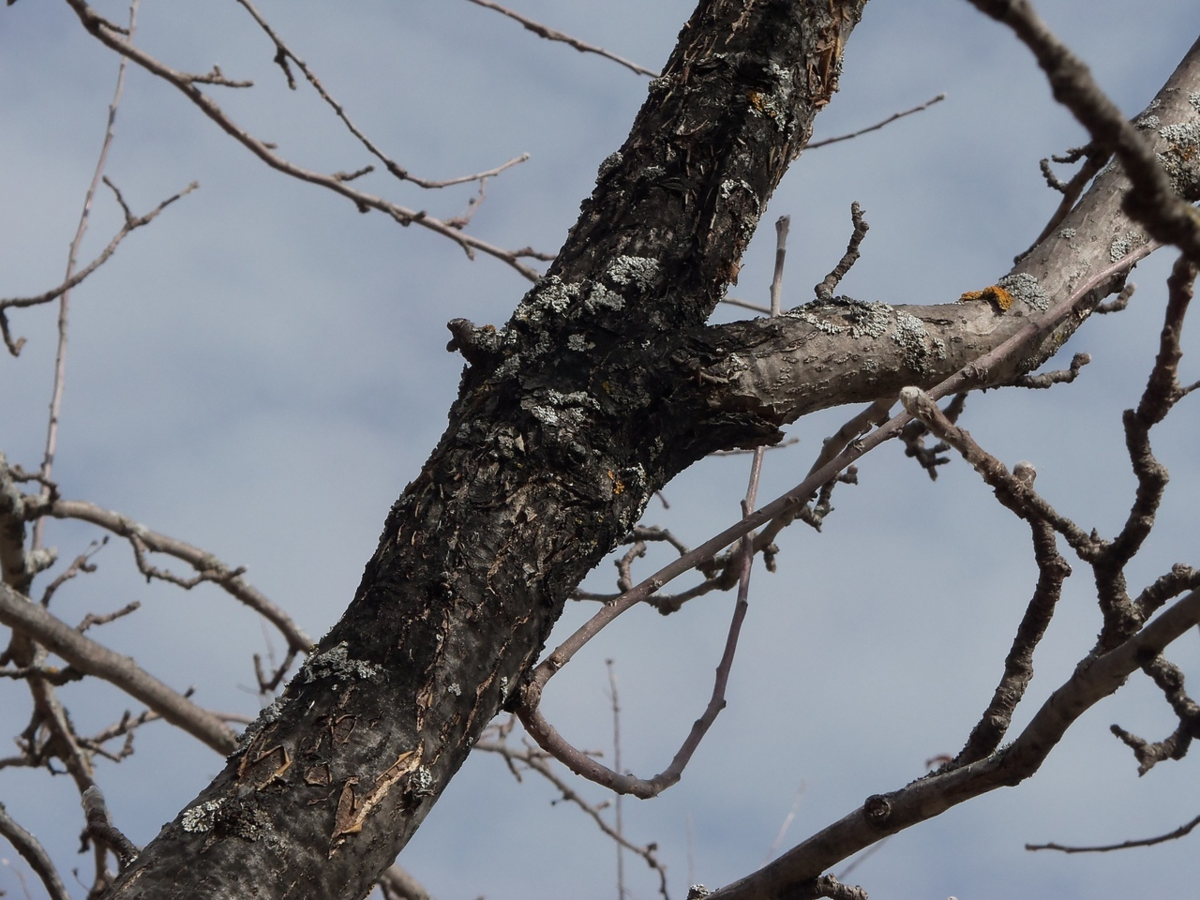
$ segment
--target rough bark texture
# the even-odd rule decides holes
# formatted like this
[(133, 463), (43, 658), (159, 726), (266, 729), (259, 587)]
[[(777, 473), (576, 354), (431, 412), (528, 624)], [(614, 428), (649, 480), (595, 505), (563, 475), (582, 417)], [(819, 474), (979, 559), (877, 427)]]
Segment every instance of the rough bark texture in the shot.
[[(842, 47), (866, 0), (703, 0), (683, 31), (663, 76), (654, 81), (627, 143), (601, 167), (598, 183), (551, 271), (525, 297), (502, 330), (452, 322), (453, 344), (469, 361), (446, 433), (421, 473), (395, 504), (352, 604), (281, 698), (250, 730), (217, 779), (153, 840), (110, 895), (121, 898), (351, 898), (363, 896), (413, 834), (490, 719), (516, 697), (570, 591), (637, 520), (653, 491), (712, 449), (772, 442), (780, 425), (814, 409), (895, 393), (904, 384), (930, 385), (1001, 342), (1047, 302), (1109, 263), (1113, 242), (1130, 229), (1116, 209), (1120, 172), (1092, 191), (1090, 204), (1023, 263), (1014, 306), (1004, 313), (988, 301), (902, 309), (847, 300), (794, 310), (779, 319), (713, 327), (704, 324), (730, 281), (770, 194), (811, 133), (813, 117), (835, 91)], [(1076, 317), (1026, 354), (1014, 369), (981, 374), (980, 383), (1000, 383), (1043, 360), (1079, 323)], [(795, 875), (793, 870), (771, 882), (774, 891)], [(1184, 104), (1171, 124), (1196, 113)]]
[(353, 602), (276, 705), (258, 721), (217, 779), (149, 845), (112, 893), (119, 898), (361, 897), (412, 835), (484, 726), (518, 690), (570, 591), (636, 521), (654, 489), (711, 449), (772, 438), (776, 423), (724, 410), (699, 422), (694, 401), (677, 403), (675, 386), (697, 379), (680, 358), (663, 353), (664, 342), (703, 325), (730, 280), (770, 193), (812, 132), (812, 118), (834, 92), (843, 43), (864, 2), (704, 0), (688, 23), (662, 77), (655, 81), (626, 145), (610, 159), (552, 271), (526, 296), (502, 333), (456, 323), (455, 342), (470, 362), (447, 431), (422, 472), (395, 504)]

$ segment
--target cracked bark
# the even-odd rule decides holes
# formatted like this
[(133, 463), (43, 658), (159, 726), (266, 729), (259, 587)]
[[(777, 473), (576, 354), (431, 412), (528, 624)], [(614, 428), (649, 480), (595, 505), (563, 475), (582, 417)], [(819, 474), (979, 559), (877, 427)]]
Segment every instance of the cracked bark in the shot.
[[(489, 719), (516, 697), (570, 591), (636, 522), (652, 493), (710, 450), (774, 442), (782, 425), (814, 409), (890, 395), (906, 384), (931, 385), (998, 344), (1035, 316), (1042, 298), (1057, 298), (1105, 264), (1113, 241), (1133, 230), (1118, 209), (1123, 180), (1117, 169), (1101, 177), (1077, 214), (1020, 264), (1016, 305), (1003, 314), (988, 301), (900, 309), (844, 299), (792, 311), (778, 319), (706, 327), (777, 182), (811, 135), (813, 118), (835, 91), (841, 52), (866, 0), (703, 0), (684, 29), (662, 77), (654, 81), (626, 144), (602, 166), (597, 186), (549, 273), (522, 299), (511, 320), (500, 330), (454, 323), (454, 343), (469, 360), (446, 432), (423, 470), (396, 501), (352, 603), (281, 698), (251, 728), (221, 774), (146, 848), (109, 895), (120, 898), (363, 897), (415, 831)], [(1117, 276), (1091, 293), (1075, 316), (1028, 350), (1010, 370), (981, 373), (980, 384), (1000, 384), (1049, 357), (1099, 299), (1123, 280)], [(1155, 111), (1167, 123), (1195, 114), (1185, 103), (1176, 112)]]

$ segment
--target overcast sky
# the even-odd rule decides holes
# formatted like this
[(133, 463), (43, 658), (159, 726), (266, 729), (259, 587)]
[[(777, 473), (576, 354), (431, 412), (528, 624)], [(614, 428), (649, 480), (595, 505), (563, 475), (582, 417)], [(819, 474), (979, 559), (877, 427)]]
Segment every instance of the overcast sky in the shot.
[[(127, 240), (108, 264), (74, 292), (57, 480), (65, 497), (90, 500), (249, 568), (248, 578), (317, 637), (349, 602), (387, 511), (441, 434), (463, 361), (444, 351), (449, 318), (502, 324), (529, 284), (494, 258), (467, 259), (457, 245), (268, 170), (170, 87), (131, 68), (107, 172), (137, 213), (197, 180), (201, 187)], [(654, 802), (626, 801), (625, 824), (632, 841), (657, 841), (676, 899), (693, 879), (715, 888), (761, 865), (798, 792), (804, 791), (784, 847), (923, 773), (926, 758), (957, 751), (989, 698), (1036, 577), (1026, 528), (998, 506), (970, 467), (956, 459), (934, 483), (893, 445), (863, 460), (858, 487), (840, 489), (822, 535), (797, 525), (782, 537), (778, 574), (759, 571), (726, 708), (679, 785)], [(1083, 132), (1053, 100), (1027, 50), (962, 0), (875, 0), (848, 44), (840, 93), (817, 121), (817, 139), (859, 128), (945, 92), (947, 101), (865, 138), (805, 153), (776, 192), (732, 295), (766, 303), (777, 216), (793, 216), (784, 305), (802, 304), (845, 249), (851, 200), (861, 202), (871, 226), (860, 261), (840, 289), (860, 299), (901, 304), (948, 302), (1003, 275), (1058, 203), (1037, 170), (1038, 159), (1079, 144)], [(373, 140), (415, 174), (436, 180), (486, 170), (526, 151), (532, 159), (492, 180), (469, 232), (501, 246), (557, 250), (600, 163), (623, 142), (648, 82), (613, 63), (538, 39), (509, 20), (461, 0), (364, 0), (349, 4), (262, 0), (261, 9)], [(1104, 857), (1025, 853), (1024, 842), (1106, 843), (1167, 832), (1200, 813), (1196, 760), (1161, 765), (1139, 780), (1131, 753), (1107, 732), (1113, 721), (1155, 740), (1174, 728), (1163, 699), (1140, 678), (1083, 718), (1031, 782), (981, 798), (895, 838), (853, 873), (875, 898), (980, 900), (1195, 895), (1196, 839)], [(0, 297), (36, 294), (58, 283), (102, 136), (118, 60), (84, 32), (66, 3), (22, 0), (0, 13)], [(996, 391), (970, 399), (963, 425), (1004, 462), (1034, 461), (1040, 490), (1062, 513), (1112, 536), (1133, 498), (1119, 415), (1136, 402), (1154, 354), (1171, 258), (1161, 253), (1135, 272), (1140, 289), (1128, 312), (1089, 322), (1065, 349), (1094, 356), (1078, 382), (1047, 392)], [(495, 757), (470, 758), (400, 860), (441, 900), (614, 896), (614, 851), (589, 821), (534, 778), (518, 785)], [(548, 689), (543, 710), (578, 747), (611, 746), (605, 659), (614, 658), (621, 688), (624, 766), (646, 777), (664, 768), (707, 698), (733, 598), (708, 596), (668, 619), (637, 609), (590, 646)], [(255, 714), (251, 654), (281, 645), (218, 589), (182, 593), (138, 578), (127, 546), (113, 542), (95, 558), (100, 570), (61, 590), (52, 608), (69, 623), (140, 600), (141, 611), (94, 634), (207, 707)], [(288, 92), (269, 43), (237, 4), (210, 2), (143, 3), (136, 43), (176, 68), (255, 80), (254, 89), (209, 91), (239, 123), (299, 164), (322, 171), (355, 170), (370, 160), (307, 87)], [(1130, 116), (1142, 110), (1200, 32), (1196, 0), (1043, 0), (1038, 7)], [(134, 758), (98, 770), (118, 825), (143, 845), (220, 770), (214, 753), (158, 724), (139, 733)], [(663, 64), (693, 3), (679, 0), (512, 0), (523, 13), (655, 69)], [(0, 450), (30, 470), (39, 464), (51, 386), (57, 309), (45, 306), (9, 315), (26, 344), (20, 359), (0, 356)], [(1173, 477), (1154, 540), (1130, 571), (1135, 590), (1179, 561), (1200, 566), (1195, 545), (1200, 433), (1193, 397), (1152, 437)], [(686, 472), (646, 514), (693, 546), (736, 518), (747, 459), (723, 457)], [(0, 768), (0, 801), (51, 848), (72, 885), (81, 818), (69, 779)], [(1018, 726), (1086, 653), (1100, 624), (1088, 569), (1075, 565)], [(823, 438), (852, 413), (843, 409), (798, 422), (799, 446), (767, 455), (764, 501), (801, 480)], [(362, 186), (443, 218), (464, 212), (474, 188), (423, 192), (374, 174)], [(105, 688), (75, 684), (61, 692), (82, 732), (118, 719), (127, 701)], [(93, 258), (121, 223), (112, 195), (98, 195), (81, 259)], [(53, 521), (46, 534), (65, 562), (86, 549), (96, 530)], [(29, 717), (24, 687), (0, 684), (0, 728), (15, 735)], [(1, 846), (0, 889), (19, 897), (32, 876)], [(632, 897), (651, 898), (657, 882), (638, 860), (627, 862)], [(1193, 677), (1200, 675), (1194, 634), (1171, 654)], [(569, 606), (556, 640), (589, 611)], [(605, 590), (613, 576), (606, 563), (588, 585)], [(124, 6), (103, 2), (100, 11), (123, 22)], [(1183, 380), (1200, 377), (1185, 358)]]

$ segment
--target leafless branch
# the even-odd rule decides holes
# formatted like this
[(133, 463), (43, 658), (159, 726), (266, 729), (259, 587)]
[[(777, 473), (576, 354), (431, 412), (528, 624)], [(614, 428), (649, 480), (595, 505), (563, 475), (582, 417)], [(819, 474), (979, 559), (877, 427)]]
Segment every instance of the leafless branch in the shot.
[[(153, 221), (167, 207), (200, 186), (194, 182), (186, 188), (161, 202), (152, 211), (140, 216), (130, 216), (126, 214), (125, 223), (100, 254), (82, 269), (75, 271), (73, 264), (69, 268), (68, 277), (56, 287), (37, 295), (25, 297), (0, 298), (0, 313), (9, 308), (25, 308), (50, 302), (66, 295), (108, 260), (121, 242), (133, 231)], [(25, 340), (21, 339), (14, 343), (9, 336), (5, 338), (12, 356), (17, 356)], [(113, 186), (114, 195), (121, 196)], [(88, 206), (92, 202), (89, 195)]]
[(531, 281), (536, 281), (540, 273), (519, 260), (536, 255), (527, 248), (515, 251), (506, 250), (466, 234), (423, 211), (414, 210), (355, 189), (338, 176), (309, 170), (290, 162), (275, 152), (271, 145), (255, 137), (232, 121), (215, 102), (196, 86), (200, 77), (176, 70), (136, 47), (114, 26), (102, 18), (83, 0), (67, 0), (86, 30), (111, 49), (133, 61), (152, 74), (173, 85), (216, 124), (270, 167), (290, 176), (328, 189), (352, 201), (360, 211), (379, 210), (403, 225), (416, 224), (457, 242), (471, 260), (478, 251), (502, 260)]
[(1134, 188), (1125, 195), (1124, 208), (1128, 214), (1143, 224), (1154, 238), (1163, 244), (1175, 244), (1195, 263), (1200, 264), (1200, 216), (1188, 201), (1199, 200), (1200, 196), (1180, 195), (1179, 189), (1187, 184), (1195, 166), (1196, 138), (1183, 136), (1163, 156), (1164, 163), (1177, 172), (1176, 184), (1160, 164), (1151, 146), (1096, 84), (1087, 66), (1052, 33), (1027, 0), (970, 0), (980, 11), (1008, 25), (1030, 49), (1045, 72), (1055, 98), (1069, 109), (1087, 130), (1096, 146), (1114, 152)]
[(904, 117), (920, 112), (946, 99), (946, 93), (942, 93), (917, 106), (904, 111), (895, 113), (883, 120), (873, 125), (857, 131), (835, 137), (810, 142), (805, 149), (814, 149), (838, 142), (849, 140), (880, 129), (893, 122)]
[(71, 900), (70, 895), (67, 891), (51, 859), (35, 836), (18, 824), (7, 812), (0, 803), (0, 835), (5, 838), (29, 865), (38, 876), (51, 900)]
[[(236, 0), (247, 11), (276, 47), (274, 61), (283, 71), (291, 89), (296, 90), (296, 82), (290, 68), (290, 62), (294, 62), (321, 98), (330, 106), (352, 134), (370, 154), (376, 157), (393, 176), (402, 181), (407, 181), (423, 188), (432, 189), (485, 180), (529, 159), (529, 154), (525, 153), (485, 172), (439, 181), (419, 178), (399, 165), (389, 157), (354, 124), (341, 103), (334, 99), (312, 70), (278, 34), (250, 0)], [(341, 181), (348, 181), (367, 173), (367, 168), (351, 175), (337, 175)]]
[(1020, 376), (1012, 382), (1013, 386), (1035, 389), (1045, 389), (1057, 384), (1074, 382), (1083, 367), (1091, 362), (1091, 356), (1086, 353), (1076, 353), (1073, 357), (1068, 370), (1060, 370), (1033, 375)]
[(237, 744), (236, 735), (219, 718), (200, 708), (137, 666), (134, 662), (87, 638), (8, 586), (0, 584), (0, 622), (23, 632), (82, 672), (108, 681), (144, 703), (166, 719), (222, 754), (231, 753)]
[(659, 877), (661, 895), (667, 899), (666, 867), (656, 858), (657, 845), (652, 843), (645, 845), (634, 844), (607, 822), (601, 813), (601, 807), (589, 803), (552, 769), (547, 754), (528, 746), (520, 750), (510, 747), (504, 739), (511, 728), (511, 722), (507, 727), (493, 733), (493, 739), (485, 739), (477, 742), (474, 749), (494, 753), (502, 757), (518, 781), (523, 780), (518, 766), (522, 765), (535, 772), (554, 786), (562, 796), (563, 800), (573, 804), (583, 811), (597, 826), (604, 835), (612, 840), (619, 846), (641, 857)]
[(635, 73), (651, 77), (658, 77), (658, 73), (609, 52), (599, 47), (592, 45), (550, 28), (489, 0), (469, 0), (482, 7), (496, 11), (520, 23), (526, 29), (547, 40), (563, 42), (583, 53), (594, 53), (628, 68)]
[[(186, 588), (205, 582), (212, 582), (275, 625), (287, 641), (290, 651), (305, 653), (314, 645), (312, 639), (296, 625), (289, 615), (243, 579), (244, 568), (231, 568), (211, 554), (185, 542), (151, 530), (122, 514), (101, 508), (89, 502), (54, 499), (28, 498), (25, 516), (29, 519), (47, 515), (62, 519), (74, 519), (94, 524), (130, 541), (139, 564), (139, 571), (148, 578), (157, 577)], [(150, 566), (144, 558), (145, 550), (167, 554), (189, 564), (197, 573), (194, 578), (185, 579)]]
[(833, 292), (860, 256), (859, 248), (869, 228), (869, 224), (865, 221), (862, 208), (855, 200), (851, 205), (851, 215), (854, 228), (846, 252), (832, 271), (814, 289), (817, 301), (830, 303), (833, 299)]
[(1055, 843), (1037, 844), (1026, 844), (1025, 849), (1030, 851), (1047, 850), (1056, 850), (1067, 854), (1082, 853), (1108, 852), (1136, 847), (1151, 846), (1184, 837), (1200, 824), (1200, 815), (1179, 828), (1169, 833), (1146, 839), (1128, 840), (1118, 844), (1094, 846), (1067, 846)]

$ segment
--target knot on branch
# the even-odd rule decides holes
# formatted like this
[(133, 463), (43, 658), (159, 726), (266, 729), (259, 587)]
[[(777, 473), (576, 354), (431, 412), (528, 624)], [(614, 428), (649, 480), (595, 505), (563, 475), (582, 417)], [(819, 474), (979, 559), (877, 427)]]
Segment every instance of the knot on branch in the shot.
[(495, 327), (489, 324), (482, 327), (477, 326), (466, 318), (456, 318), (446, 324), (453, 336), (446, 346), (447, 351), (460, 353), (470, 365), (486, 366), (494, 364), (500, 355), (500, 339)]
[(892, 806), (890, 801), (886, 796), (877, 794), (867, 798), (863, 805), (863, 813), (870, 824), (877, 827), (883, 826), (892, 813)]

